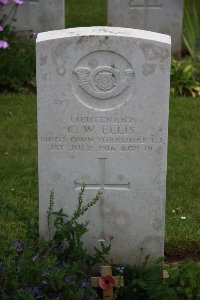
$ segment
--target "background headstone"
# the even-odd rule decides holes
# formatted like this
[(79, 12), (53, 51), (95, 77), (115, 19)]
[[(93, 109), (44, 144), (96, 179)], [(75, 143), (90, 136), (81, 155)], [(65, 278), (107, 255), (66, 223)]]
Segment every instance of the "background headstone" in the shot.
[(170, 35), (172, 38), (172, 53), (179, 58), (181, 54), (182, 32), (183, 12), (183, 8), (184, 0), (118, 0), (108, 0), (108, 26), (120, 26), (124, 27), (141, 29), (151, 31), (157, 32)]
[(55, 190), (55, 210), (63, 208), (66, 213), (71, 214), (74, 210), (82, 182), (86, 185), (85, 198), (86, 202), (94, 197), (99, 189), (102, 193), (102, 199), (87, 213), (86, 218), (89, 222), (89, 231), (85, 239), (85, 243), (89, 249), (99, 244), (98, 239), (104, 239), (109, 240), (109, 234), (113, 235), (111, 255), (113, 263), (140, 263), (146, 255), (150, 255), (152, 259), (162, 256), (164, 247), (164, 232), (167, 154), (168, 110), (170, 67), (170, 37), (162, 34), (123, 28), (95, 27), (91, 28), (79, 28), (48, 32), (39, 34), (37, 38), (37, 77), (38, 99), (38, 135), (39, 161), (40, 235), (48, 236), (47, 220), (46, 215), (51, 190)]
[[(23, 4), (19, 5), (15, 16), (16, 22), (12, 22), (12, 27), (15, 27), (17, 31), (28, 31), (30, 30), (36, 32), (41, 32), (65, 28), (65, 17), (64, 0), (24, 0)], [(3, 7), (1, 14), (8, 13), (13, 5), (13, 2)], [(11, 19), (8, 19), (9, 24)]]

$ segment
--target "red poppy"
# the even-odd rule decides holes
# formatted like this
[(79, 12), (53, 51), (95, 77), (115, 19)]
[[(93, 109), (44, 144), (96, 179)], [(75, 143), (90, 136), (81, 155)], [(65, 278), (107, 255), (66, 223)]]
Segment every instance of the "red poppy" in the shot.
[(108, 276), (103, 276), (99, 278), (99, 286), (104, 290), (110, 289), (109, 288), (114, 286), (115, 282), (113, 277), (110, 275), (106, 275)]

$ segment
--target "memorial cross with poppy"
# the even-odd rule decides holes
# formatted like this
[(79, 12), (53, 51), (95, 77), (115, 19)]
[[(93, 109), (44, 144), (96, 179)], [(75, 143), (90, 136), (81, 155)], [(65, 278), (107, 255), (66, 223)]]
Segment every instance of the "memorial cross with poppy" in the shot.
[(111, 266), (101, 266), (101, 276), (99, 277), (91, 277), (91, 286), (94, 287), (100, 287), (103, 291), (103, 300), (111, 300), (113, 295), (113, 287), (120, 287), (124, 285), (124, 283), (123, 276), (112, 276), (112, 270)]

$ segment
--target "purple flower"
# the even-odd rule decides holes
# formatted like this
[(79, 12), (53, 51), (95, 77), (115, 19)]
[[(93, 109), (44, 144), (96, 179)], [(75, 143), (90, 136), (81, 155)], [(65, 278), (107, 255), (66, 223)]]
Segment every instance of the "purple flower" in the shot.
[(31, 286), (33, 287), (27, 288), (27, 291), (31, 292), (34, 297), (40, 297), (41, 296), (40, 289), (36, 286)]
[(76, 276), (74, 275), (69, 275), (65, 276), (65, 282), (69, 283), (74, 287), (76, 287)]
[(49, 294), (50, 299), (54, 299), (55, 293), (52, 291), (50, 291)]
[(85, 278), (83, 282), (82, 283), (81, 287), (84, 288), (88, 288), (89, 284), (89, 282), (88, 278)]
[(23, 241), (17, 240), (13, 243), (13, 246), (17, 251), (18, 254), (22, 254), (24, 250), (24, 245)]
[(71, 265), (72, 264), (72, 260), (71, 257), (67, 257), (65, 261), (65, 263)]
[(114, 237), (111, 233), (109, 236), (110, 243), (114, 238)]
[(64, 300), (65, 299), (62, 293), (60, 292), (58, 295), (58, 299), (60, 300)]
[(0, 31), (1, 33), (4, 29), (0, 24)]
[(39, 288), (37, 286), (33, 286), (32, 289), (31, 289), (34, 296), (38, 296), (40, 293)]
[(21, 0), (13, 0), (13, 1), (16, 5), (20, 5), (25, 1)]
[(36, 38), (37, 37), (37, 33), (33, 31), (31, 35), (32, 38)]
[(9, 47), (9, 44), (6, 42), (8, 41), (0, 40), (0, 48), (5, 49)]
[(9, 0), (0, 0), (0, 4), (5, 5), (9, 3)]

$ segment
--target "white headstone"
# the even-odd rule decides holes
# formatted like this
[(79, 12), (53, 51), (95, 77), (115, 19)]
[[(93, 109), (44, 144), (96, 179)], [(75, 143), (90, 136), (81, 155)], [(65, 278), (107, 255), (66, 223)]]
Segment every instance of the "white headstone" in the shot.
[(184, 0), (182, 0), (120, 0), (108, 0), (108, 26), (119, 26), (131, 28), (134, 28), (152, 31), (170, 35), (172, 38), (172, 52), (174, 55), (179, 57), (181, 53), (182, 33), (183, 9)]
[[(17, 22), (12, 22), (12, 27), (15, 27), (17, 31), (28, 31), (41, 32), (65, 28), (65, 17), (64, 0), (24, 0), (23, 4), (19, 5), (16, 12), (15, 18)], [(10, 4), (3, 6), (2, 11), (1, 9), (1, 14), (8, 14), (13, 6), (13, 2), (10, 2)], [(7, 22), (10, 23), (10, 18), (8, 18)]]
[(66, 213), (71, 214), (74, 209), (82, 183), (86, 184), (85, 201), (93, 198), (99, 189), (102, 193), (102, 198), (88, 213), (86, 217), (89, 221), (89, 229), (85, 241), (88, 248), (96, 247), (99, 239), (108, 239), (108, 234), (113, 234), (114, 238), (111, 253), (113, 263), (138, 263), (148, 254), (153, 259), (163, 255), (164, 241), (164, 228), (167, 156), (168, 110), (170, 67), (170, 37), (162, 34), (124, 28), (94, 27), (91, 28), (79, 28), (48, 32), (39, 34), (37, 40), (37, 76), (38, 98), (38, 131), (39, 163), (40, 233), (44, 236), (48, 235), (46, 212), (49, 204), (50, 191), (55, 190), (55, 209), (63, 208)]

